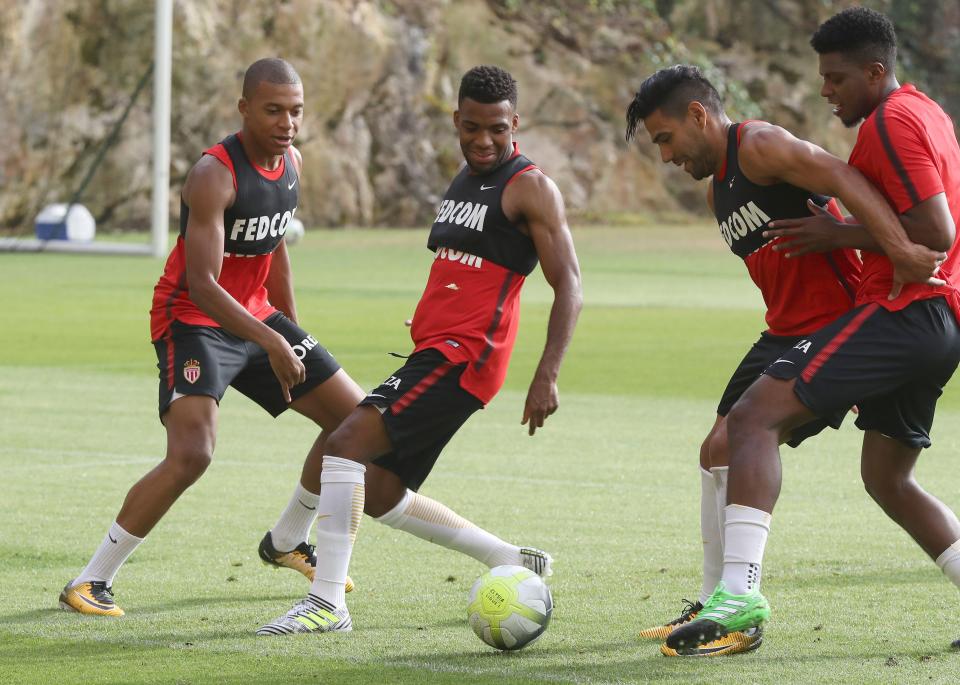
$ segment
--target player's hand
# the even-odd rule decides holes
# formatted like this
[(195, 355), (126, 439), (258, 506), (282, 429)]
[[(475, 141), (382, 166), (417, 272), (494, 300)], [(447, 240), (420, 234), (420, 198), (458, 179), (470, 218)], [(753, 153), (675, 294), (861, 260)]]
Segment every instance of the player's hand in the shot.
[(293, 386), (306, 381), (306, 372), (304, 364), (297, 356), (286, 340), (278, 336), (276, 343), (266, 350), (271, 367), (281, 386), (283, 397), (288, 404), (292, 401), (290, 390)]
[(893, 283), (888, 299), (893, 300), (899, 295), (904, 285), (911, 283), (920, 283), (935, 286), (945, 285), (945, 281), (937, 277), (940, 267), (947, 257), (946, 253), (933, 250), (922, 245), (910, 243), (908, 248), (896, 256), (889, 255), (894, 266)]
[(785, 257), (791, 258), (813, 253), (829, 252), (839, 248), (838, 231), (843, 229), (843, 225), (834, 216), (808, 198), (807, 205), (813, 216), (800, 218), (771, 221), (769, 225), (771, 230), (764, 231), (763, 236), (767, 238), (776, 238), (781, 239), (771, 247), (774, 251), (785, 252)]
[(547, 417), (556, 412), (559, 405), (559, 395), (556, 382), (548, 379), (537, 376), (531, 383), (526, 400), (521, 425), (529, 425), (529, 435), (533, 436), (537, 428), (542, 428)]

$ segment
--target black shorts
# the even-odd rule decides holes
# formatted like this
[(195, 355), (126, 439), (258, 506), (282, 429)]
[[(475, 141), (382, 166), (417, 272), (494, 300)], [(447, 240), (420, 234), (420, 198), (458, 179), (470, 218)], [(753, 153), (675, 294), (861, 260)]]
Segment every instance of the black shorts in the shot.
[[(718, 416), (725, 417), (743, 394), (764, 372), (767, 367), (792, 348), (802, 338), (794, 336), (779, 336), (764, 332), (747, 353), (731, 377), (724, 391), (717, 409)], [(797, 447), (807, 438), (816, 435), (829, 426), (839, 427), (847, 411), (843, 409), (826, 418), (818, 418), (793, 430), (787, 443), (790, 447)]]
[[(275, 417), (282, 413), (288, 406), (283, 396), (281, 387), (270, 365), (267, 353), (259, 346), (218, 327), (184, 324), (174, 320), (168, 335), (154, 343), (158, 359), (159, 379), (159, 411), (161, 418), (175, 397), (187, 395), (208, 395), (219, 402), (228, 386), (232, 386), (258, 404)], [(296, 400), (332, 376), (340, 367), (333, 357), (311, 336), (280, 312), (276, 312), (264, 320), (265, 324), (282, 335), (291, 345), (306, 367), (306, 381), (289, 389), (292, 399)]]
[(802, 403), (820, 417), (855, 404), (860, 409), (856, 424), (862, 430), (874, 430), (914, 448), (928, 448), (936, 402), (960, 361), (960, 331), (953, 314), (943, 297), (914, 301), (902, 310), (891, 312), (876, 303), (863, 304), (799, 342), (766, 370), (767, 374), (780, 379), (796, 379), (795, 392)]
[(404, 365), (363, 399), (360, 405), (376, 406), (380, 411), (394, 451), (374, 460), (375, 464), (396, 473), (411, 490), (417, 491), (432, 469), (443, 448), (472, 414), (484, 406), (481, 401), (460, 387), (459, 380), (467, 364), (452, 364), (437, 350), (429, 349), (411, 355)]

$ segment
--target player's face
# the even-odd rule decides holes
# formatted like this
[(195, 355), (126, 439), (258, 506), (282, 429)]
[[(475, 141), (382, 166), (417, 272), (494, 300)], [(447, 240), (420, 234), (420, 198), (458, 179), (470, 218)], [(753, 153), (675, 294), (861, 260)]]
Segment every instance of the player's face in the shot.
[(878, 65), (861, 65), (849, 60), (840, 53), (827, 53), (819, 55), (819, 71), (823, 81), (820, 93), (830, 104), (834, 105), (833, 112), (847, 128), (856, 126), (871, 113), (877, 103), (876, 95), (879, 91), (873, 67)]
[(689, 109), (683, 119), (668, 115), (658, 109), (643, 120), (644, 125), (653, 143), (659, 147), (662, 161), (680, 166), (697, 181), (713, 174), (714, 166), (710, 149), (707, 144), (703, 128)]
[(509, 101), (485, 104), (477, 102), (469, 98), (464, 98), (454, 116), (454, 123), (459, 135), (460, 146), (466, 162), (474, 173), (485, 173), (495, 168), (508, 159), (513, 152), (513, 135), (518, 128), (519, 117)]
[(293, 142), (302, 123), (304, 102), (302, 84), (278, 84), (262, 81), (256, 87), (250, 98), (241, 98), (238, 107), (243, 118), (245, 135), (249, 136), (255, 147), (266, 155), (275, 156), (283, 155)]

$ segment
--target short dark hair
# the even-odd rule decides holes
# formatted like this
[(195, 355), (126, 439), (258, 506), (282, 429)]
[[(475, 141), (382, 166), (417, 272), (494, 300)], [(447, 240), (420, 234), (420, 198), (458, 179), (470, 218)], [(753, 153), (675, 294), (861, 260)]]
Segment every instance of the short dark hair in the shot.
[(843, 10), (824, 22), (811, 37), (810, 44), (818, 54), (839, 53), (852, 56), (861, 62), (879, 62), (889, 71), (895, 67), (897, 52), (897, 40), (894, 27), (890, 19), (880, 12), (864, 7), (852, 7)]
[(461, 80), (458, 96), (458, 106), (466, 97), (480, 103), (488, 104), (508, 101), (515, 109), (518, 102), (517, 83), (510, 73), (500, 67), (489, 65), (481, 65), (473, 68), (466, 72)]
[(675, 65), (657, 71), (643, 81), (628, 109), (626, 116), (627, 124), (626, 137), (628, 141), (633, 139), (639, 127), (641, 121), (659, 109), (669, 116), (682, 117), (692, 101), (700, 102), (711, 114), (719, 114), (724, 110), (719, 93), (697, 66), (689, 65)]
[(280, 58), (263, 58), (250, 65), (244, 75), (242, 90), (242, 96), (250, 99), (259, 84), (264, 81), (275, 84), (300, 84), (301, 80), (299, 75), (290, 63)]

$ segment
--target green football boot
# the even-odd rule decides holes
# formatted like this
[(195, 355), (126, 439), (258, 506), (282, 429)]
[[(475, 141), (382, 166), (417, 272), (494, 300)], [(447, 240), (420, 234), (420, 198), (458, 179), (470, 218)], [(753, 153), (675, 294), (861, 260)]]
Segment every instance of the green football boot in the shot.
[(697, 647), (717, 640), (731, 633), (762, 626), (770, 617), (769, 603), (757, 589), (743, 595), (735, 595), (727, 592), (721, 581), (694, 621), (679, 626), (666, 639), (666, 646), (681, 655), (695, 651)]

